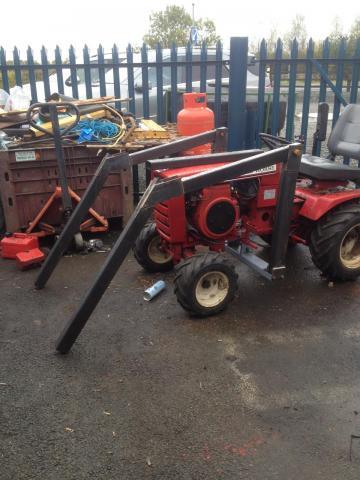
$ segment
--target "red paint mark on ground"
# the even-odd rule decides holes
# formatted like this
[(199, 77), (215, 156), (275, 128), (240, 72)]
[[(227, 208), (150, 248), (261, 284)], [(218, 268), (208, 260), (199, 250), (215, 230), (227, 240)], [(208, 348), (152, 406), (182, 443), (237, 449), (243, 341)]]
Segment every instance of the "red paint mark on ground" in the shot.
[(255, 455), (255, 454), (257, 450), (256, 446), (257, 447), (266, 443), (266, 439), (262, 436), (257, 436), (250, 439), (242, 445), (238, 446), (227, 444), (224, 447), (224, 449), (234, 454), (242, 457)]
[(202, 452), (202, 457), (205, 461), (209, 461), (211, 460), (211, 456), (210, 451), (208, 445), (205, 445), (205, 446)]
[[(251, 457), (255, 456), (258, 452), (259, 448), (267, 443), (270, 443), (280, 438), (280, 433), (274, 432), (267, 436), (257, 435), (250, 438), (245, 442), (240, 445), (226, 444), (221, 448), (231, 454), (242, 458), (247, 457)], [(205, 461), (209, 461), (220, 453), (218, 449), (211, 451), (207, 443), (205, 445), (200, 454), (202, 459)]]

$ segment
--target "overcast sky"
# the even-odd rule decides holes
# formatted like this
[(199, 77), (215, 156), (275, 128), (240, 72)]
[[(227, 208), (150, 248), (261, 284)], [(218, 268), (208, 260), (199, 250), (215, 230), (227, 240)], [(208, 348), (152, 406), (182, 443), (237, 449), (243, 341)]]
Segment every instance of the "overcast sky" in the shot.
[[(100, 42), (108, 52), (114, 42), (122, 49), (128, 42), (139, 45), (149, 26), (149, 16), (151, 12), (163, 9), (169, 4), (183, 5), (191, 14), (193, 1), (127, 0), (105, 0), (101, 1), (81, 0), (59, 0), (55, 2), (50, 0), (18, 0), (13, 2), (2, 0), (1, 5), (1, 15), (0, 44), (10, 53), (15, 43), (20, 49), (23, 58), (27, 44), (38, 50), (44, 43), (51, 57), (54, 46), (58, 43), (65, 51), (71, 44), (80, 49), (86, 42), (94, 52)], [(334, 17), (339, 16), (345, 33), (349, 31), (351, 23), (360, 13), (360, 0), (349, 0), (341, 4), (316, 0), (303, 0), (296, 2), (289, 0), (250, 0), (236, 1), (224, 0), (211, 2), (210, 0), (195, 0), (195, 17), (207, 17), (215, 21), (218, 32), (226, 44), (231, 36), (249, 36), (253, 41), (268, 35), (271, 29), (276, 28), (280, 35), (289, 29), (292, 18), (298, 13), (305, 15), (308, 33), (316, 39), (323, 39), (331, 30)]]

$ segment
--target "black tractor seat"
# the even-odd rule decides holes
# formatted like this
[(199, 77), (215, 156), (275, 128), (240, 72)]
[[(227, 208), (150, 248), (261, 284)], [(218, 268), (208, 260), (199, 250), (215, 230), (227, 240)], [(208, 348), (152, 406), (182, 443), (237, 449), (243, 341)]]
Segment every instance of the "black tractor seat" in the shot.
[(300, 173), (304, 176), (320, 180), (337, 180), (341, 181), (352, 180), (360, 180), (360, 168), (353, 167), (337, 163), (335, 161), (325, 158), (309, 155), (311, 154), (303, 154), (300, 166)]
[(356, 160), (360, 160), (360, 104), (350, 104), (345, 107), (343, 112), (337, 121), (328, 139), (328, 147), (331, 159), (313, 156), (308, 154), (303, 154), (300, 169), (300, 173), (305, 176), (320, 180), (356, 180), (360, 179), (360, 169), (358, 168), (336, 163), (333, 159), (338, 155)]

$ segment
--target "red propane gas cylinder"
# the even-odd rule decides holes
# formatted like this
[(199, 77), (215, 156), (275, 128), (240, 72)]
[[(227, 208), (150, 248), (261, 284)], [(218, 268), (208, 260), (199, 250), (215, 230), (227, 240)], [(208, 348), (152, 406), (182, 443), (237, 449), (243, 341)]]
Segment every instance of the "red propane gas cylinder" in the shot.
[[(205, 93), (184, 93), (183, 96), (184, 108), (178, 113), (177, 120), (177, 129), (180, 136), (189, 136), (198, 134), (209, 130), (213, 130), (215, 125), (214, 118), (214, 114), (211, 109), (207, 108), (206, 95)], [(211, 144), (205, 144), (182, 152), (185, 155), (198, 155), (211, 153)]]

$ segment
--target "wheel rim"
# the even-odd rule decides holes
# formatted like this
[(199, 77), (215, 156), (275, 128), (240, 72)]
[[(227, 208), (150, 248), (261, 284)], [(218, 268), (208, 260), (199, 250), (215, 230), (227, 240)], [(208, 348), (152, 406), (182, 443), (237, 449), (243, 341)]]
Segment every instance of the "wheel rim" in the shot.
[(202, 307), (209, 308), (215, 307), (223, 302), (228, 294), (229, 290), (229, 280), (227, 276), (221, 271), (212, 271), (208, 272), (201, 276), (197, 283), (195, 291), (196, 300)]
[(166, 251), (163, 245), (162, 246), (161, 236), (157, 235), (153, 238), (152, 238), (148, 245), (148, 255), (151, 261), (152, 261), (157, 264), (164, 264), (168, 262), (172, 259), (172, 254)]
[(360, 223), (352, 227), (347, 231), (342, 240), (340, 248), (340, 258), (343, 265), (347, 268), (352, 269), (356, 269), (360, 268)]

